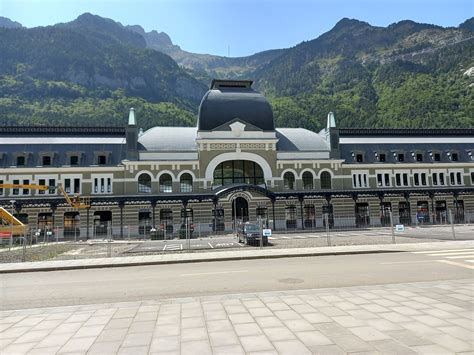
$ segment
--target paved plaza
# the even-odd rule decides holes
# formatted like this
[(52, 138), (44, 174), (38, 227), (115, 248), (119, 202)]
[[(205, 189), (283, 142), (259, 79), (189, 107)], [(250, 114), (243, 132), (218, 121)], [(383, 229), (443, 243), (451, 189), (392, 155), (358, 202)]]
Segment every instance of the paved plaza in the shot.
[(452, 281), (411, 283), (310, 290), (285, 291), (119, 303), (9, 311), (1, 312), (0, 353), (5, 354), (260, 354), (308, 354), (312, 353), (333, 354), (355, 353), (440, 354), (459, 353), (473, 354), (474, 349), (473, 278)]

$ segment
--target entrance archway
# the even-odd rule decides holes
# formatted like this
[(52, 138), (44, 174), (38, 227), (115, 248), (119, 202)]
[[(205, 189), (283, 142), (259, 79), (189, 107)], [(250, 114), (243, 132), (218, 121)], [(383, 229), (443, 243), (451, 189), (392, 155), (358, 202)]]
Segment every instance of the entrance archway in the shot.
[(239, 197), (235, 198), (232, 204), (232, 219), (238, 221), (247, 222), (249, 219), (248, 203), (246, 199), (242, 197)]

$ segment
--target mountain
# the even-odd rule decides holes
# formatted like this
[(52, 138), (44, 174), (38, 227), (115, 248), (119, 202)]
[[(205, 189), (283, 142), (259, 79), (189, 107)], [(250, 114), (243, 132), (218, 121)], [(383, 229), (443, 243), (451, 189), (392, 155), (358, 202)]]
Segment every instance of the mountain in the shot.
[(375, 27), (365, 22), (344, 18), (330, 30), (316, 39), (302, 43), (290, 49), (255, 72), (256, 86), (271, 99), (276, 116), (278, 125), (304, 126), (319, 130), (324, 124), (324, 118), (328, 111), (335, 111), (339, 125), (349, 127), (474, 127), (473, 78), (462, 73), (474, 66), (474, 33), (470, 31), (471, 18), (458, 28), (448, 28), (427, 24), (421, 24), (411, 21), (402, 21), (386, 27)]
[[(457, 26), (448, 28), (406, 20), (381, 28), (364, 22), (346, 18), (339, 21), (331, 30), (312, 40), (303, 42), (291, 48), (260, 52), (247, 57), (233, 58), (185, 52), (166, 33), (155, 31), (147, 32), (140, 26), (124, 26), (118, 22), (87, 13), (70, 22), (39, 28), (0, 28), (0, 115), (3, 124), (120, 124), (125, 121), (128, 107), (135, 106), (144, 129), (154, 125), (194, 125), (199, 102), (212, 77), (255, 79), (256, 87), (268, 96), (273, 108), (278, 127), (304, 127), (317, 130), (324, 126), (327, 111), (335, 111), (338, 126), (350, 127), (474, 127), (474, 34), (473, 29), (474, 17)], [(10, 27), (13, 20), (2, 21)]]
[(0, 16), (0, 28), (19, 28), (24, 27), (18, 22), (13, 21), (8, 18)]
[(196, 108), (207, 87), (178, 66), (174, 60), (165, 54), (146, 48), (144, 38), (112, 21), (85, 13), (73, 22), (54, 26), (31, 28), (0, 28), (0, 47), (2, 51), (0, 58), (0, 112), (4, 123), (77, 124), (77, 120), (83, 124), (118, 124), (126, 119), (127, 106), (135, 105), (139, 111), (142, 106), (143, 123), (148, 126), (160, 124), (179, 124), (192, 125)]
[(146, 48), (146, 41), (141, 35), (129, 30), (120, 23), (112, 20), (88, 13), (84, 13), (74, 20), (70, 22), (57, 24), (54, 27), (72, 30), (81, 34), (92, 37), (97, 41), (101, 41), (105, 44), (113, 42), (124, 45), (141, 48)]
[(253, 55), (244, 57), (226, 57), (207, 54), (200, 54), (188, 52), (183, 50), (177, 45), (173, 44), (172, 40), (166, 33), (157, 31), (145, 32), (141, 26), (136, 25), (134, 26), (127, 26), (128, 29), (141, 35), (145, 39), (147, 47), (164, 53), (170, 56), (181, 66), (190, 70), (203, 74), (207, 74), (206, 81), (212, 77), (229, 78), (245, 78), (252, 75), (253, 72), (268, 63), (282, 54), (286, 50), (282, 49), (270, 50), (257, 53)]

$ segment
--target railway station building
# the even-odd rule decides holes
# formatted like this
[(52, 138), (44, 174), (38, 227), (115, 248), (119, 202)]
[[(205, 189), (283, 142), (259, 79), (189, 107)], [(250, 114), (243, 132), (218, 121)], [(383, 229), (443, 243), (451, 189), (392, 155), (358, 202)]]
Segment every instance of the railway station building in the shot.
[(328, 114), (326, 126), (320, 133), (301, 128), (276, 128), (271, 106), (264, 96), (252, 88), (252, 81), (213, 80), (210, 88), (201, 101), (196, 127), (153, 127), (144, 131), (140, 129), (140, 116), (131, 108), (127, 125), (123, 127), (34, 127), (0, 126), (0, 184), (35, 184), (53, 186), (60, 184), (69, 195), (90, 196), (90, 208), (73, 209), (56, 190), (0, 189), (0, 205), (14, 213), (34, 231), (60, 230), (60, 238), (74, 234), (86, 239), (109, 234), (122, 239), (131, 234), (146, 235), (151, 229), (165, 229), (169, 236), (177, 234), (189, 222), (202, 233), (232, 232), (236, 220), (260, 221), (273, 230), (296, 230), (324, 228), (327, 222), (332, 229), (335, 216), (346, 215), (352, 218), (354, 228), (388, 225), (390, 212), (395, 223), (408, 225), (419, 223), (440, 223), (446, 220), (450, 209), (456, 224), (474, 220), (474, 129), (394, 129), (338, 128), (333, 113)]

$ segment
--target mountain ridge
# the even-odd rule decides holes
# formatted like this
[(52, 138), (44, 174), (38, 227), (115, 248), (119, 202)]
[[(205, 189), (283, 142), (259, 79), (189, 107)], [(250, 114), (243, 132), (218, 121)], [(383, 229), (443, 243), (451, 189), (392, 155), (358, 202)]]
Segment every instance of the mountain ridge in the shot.
[[(166, 33), (155, 31), (146, 32), (140, 25), (126, 26), (113, 20), (86, 13), (73, 21), (46, 27), (0, 29), (0, 43), (8, 49), (4, 59), (0, 58), (0, 114), (5, 113), (8, 120), (26, 122), (25, 113), (41, 122), (55, 115), (48, 115), (49, 106), (60, 112), (56, 119), (66, 121), (71, 110), (95, 121), (100, 117), (110, 122), (114, 119), (125, 120), (113, 110), (126, 110), (126, 105), (144, 106), (145, 127), (153, 125), (194, 125), (197, 105), (212, 77), (255, 79), (255, 87), (263, 92), (273, 105), (277, 127), (304, 127), (318, 131), (323, 125), (327, 111), (335, 111), (341, 125), (349, 127), (440, 127), (474, 125), (473, 69), (474, 48), (472, 26), (474, 18), (468, 19), (457, 27), (445, 27), (405, 20), (382, 27), (354, 19), (343, 18), (329, 31), (312, 40), (302, 42), (290, 48), (265, 51), (246, 57), (231, 58), (191, 53), (181, 50)], [(104, 108), (112, 118), (94, 112), (94, 105)]]

